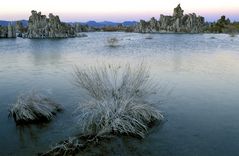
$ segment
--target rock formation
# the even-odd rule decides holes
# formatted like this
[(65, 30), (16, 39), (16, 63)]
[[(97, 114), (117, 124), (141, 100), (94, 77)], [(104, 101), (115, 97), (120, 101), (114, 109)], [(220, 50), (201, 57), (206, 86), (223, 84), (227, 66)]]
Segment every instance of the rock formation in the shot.
[(210, 23), (206, 28), (205, 32), (212, 33), (228, 33), (232, 36), (234, 36), (239, 33), (239, 23), (237, 22), (231, 22), (229, 18), (225, 18), (227, 17), (224, 15), (222, 16), (221, 17), (221, 18), (216, 21), (218, 22)]
[(8, 32), (7, 27), (4, 27), (0, 26), (0, 38), (7, 38), (8, 33), (6, 32)]
[(15, 27), (11, 24), (13, 23), (9, 23), (7, 27), (4, 27), (0, 26), (0, 38), (16, 38), (16, 32)]
[(28, 28), (27, 33), (22, 37), (33, 38), (60, 38), (75, 37), (76, 35), (75, 29), (70, 25), (62, 22), (60, 21), (59, 16), (54, 16), (51, 12), (48, 19), (45, 15), (41, 15), (41, 12), (37, 12), (33, 10), (31, 13), (32, 14), (29, 18)]
[(181, 7), (180, 5), (180, 3), (175, 9), (174, 7), (173, 17), (180, 18), (183, 16), (184, 9), (183, 11)]
[(173, 16), (168, 16), (160, 15), (160, 19), (158, 22), (155, 18), (151, 18), (150, 21), (146, 22), (147, 21), (142, 20), (137, 24), (135, 28), (135, 32), (145, 33), (154, 32), (175, 32), (194, 33), (199, 33), (203, 31), (204, 21), (204, 17), (198, 16), (195, 13), (189, 14), (184, 15), (183, 13), (184, 11), (179, 4), (176, 8), (174, 8)]
[(27, 27), (24, 27), (21, 21), (16, 21), (16, 25), (15, 25), (17, 37), (22, 37), (24, 33), (28, 32), (27, 31)]
[(14, 25), (13, 27), (11, 23), (9, 23), (8, 26), (8, 36), (7, 34), (8, 38), (15, 38), (16, 36), (16, 31)]
[(75, 23), (72, 25), (77, 33), (84, 32), (89, 32), (90, 30), (89, 26), (87, 25), (83, 25), (79, 23)]

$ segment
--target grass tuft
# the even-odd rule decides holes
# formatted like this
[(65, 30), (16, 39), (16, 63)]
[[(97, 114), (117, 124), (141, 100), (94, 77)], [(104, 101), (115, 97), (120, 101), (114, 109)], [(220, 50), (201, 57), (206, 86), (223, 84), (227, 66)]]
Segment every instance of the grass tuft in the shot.
[(32, 92), (25, 93), (19, 96), (17, 99), (16, 103), (12, 105), (9, 111), (9, 116), (14, 118), (15, 122), (18, 124), (25, 123), (29, 123), (45, 121), (50, 121), (54, 116), (57, 112), (62, 110), (61, 106), (53, 101), (49, 98), (34, 91), (30, 91)]
[(133, 135), (143, 137), (147, 131), (149, 123), (150, 123), (156, 120), (161, 120), (163, 117), (155, 105), (150, 102), (150, 97), (155, 94), (155, 90), (154, 85), (151, 80), (148, 68), (145, 65), (141, 64), (134, 68), (129, 65), (120, 66), (112, 65), (106, 65), (81, 69), (76, 65), (74, 75), (75, 81), (75, 85), (86, 90), (89, 96), (84, 102), (79, 103), (77, 110), (77, 119), (82, 129), (84, 135), (100, 136), (112, 133)]

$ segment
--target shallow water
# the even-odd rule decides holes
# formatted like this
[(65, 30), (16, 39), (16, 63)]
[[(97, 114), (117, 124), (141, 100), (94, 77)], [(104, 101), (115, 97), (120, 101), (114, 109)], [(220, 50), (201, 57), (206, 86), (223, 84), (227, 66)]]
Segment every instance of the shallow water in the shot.
[[(228, 35), (202, 34), (195, 35), (183, 34), (152, 34), (153, 39), (144, 39), (149, 35), (129, 33), (87, 33), (88, 37), (53, 40), (7, 39), (0, 39), (0, 151), (0, 155), (32, 155), (47, 150), (49, 146), (76, 134), (78, 130), (72, 112), (81, 98), (81, 91), (74, 87), (72, 75), (74, 65), (85, 66), (101, 63), (127, 63), (136, 64), (142, 61), (149, 65), (153, 78), (166, 90), (157, 99), (164, 101), (159, 105), (165, 117), (163, 124), (157, 126), (150, 130), (145, 139), (141, 140), (125, 137), (112, 140), (85, 152), (84, 154), (125, 155), (190, 155), (197, 156), (222, 155), (233, 156), (239, 154), (239, 102), (238, 98), (239, 88), (239, 37), (232, 37)], [(14, 103), (18, 94), (32, 89), (39, 90), (47, 94), (64, 106), (65, 111), (59, 114), (51, 123), (39, 126), (17, 127), (12, 119), (8, 118), (9, 105)], [(116, 37), (120, 39), (118, 48), (109, 48), (106, 42), (108, 37)]]

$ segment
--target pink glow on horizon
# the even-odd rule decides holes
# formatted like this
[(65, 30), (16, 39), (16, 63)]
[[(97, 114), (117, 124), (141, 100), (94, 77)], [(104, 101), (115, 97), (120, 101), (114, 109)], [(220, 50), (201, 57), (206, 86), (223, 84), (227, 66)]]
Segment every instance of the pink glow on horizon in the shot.
[[(141, 19), (145, 20), (149, 20), (151, 17), (155, 17), (156, 19), (160, 19), (160, 14), (168, 15), (172, 15), (172, 13), (153, 12), (147, 13), (133, 13), (117, 14), (111, 13), (113, 14), (86, 14), (82, 15), (71, 13), (57, 13), (53, 12), (54, 15), (59, 15), (59, 16), (62, 21), (69, 22), (84, 22), (93, 20), (96, 21), (112, 21), (116, 22), (131, 21), (138, 21)], [(231, 19), (231, 21), (239, 21), (239, 13), (236, 11), (227, 12), (219, 11), (215, 13), (209, 12), (203, 12), (199, 13), (195, 11), (194, 11), (195, 14), (205, 17), (205, 20), (210, 22), (215, 21), (221, 17), (222, 15), (226, 15), (226, 17)], [(0, 20), (8, 20), (12, 21), (19, 20), (24, 20), (22, 19), (28, 20), (29, 16), (30, 16), (30, 12), (27, 14), (22, 14), (24, 13), (18, 14), (10, 14), (0, 15)], [(46, 13), (42, 12), (42, 14), (48, 15), (50, 13)], [(193, 12), (189, 12), (192, 13), (194, 13)]]
[[(121, 15), (115, 14), (110, 14), (112, 15), (106, 14), (95, 14), (97, 15), (91, 14), (86, 14), (82, 15), (72, 14), (52, 13), (55, 15), (59, 15), (59, 16), (62, 21), (69, 22), (84, 22), (92, 20), (99, 21), (113, 21), (117, 22), (130, 21), (138, 21), (141, 19), (145, 20), (149, 20), (152, 17), (156, 17), (154, 18), (158, 19), (160, 18), (160, 14), (168, 15), (172, 15), (169, 13), (160, 13), (154, 12), (156, 13), (151, 13), (143, 14), (145, 13), (131, 14), (119, 14)], [(198, 15), (204, 16), (206, 21), (214, 21), (218, 19), (223, 15), (226, 15), (226, 17), (231, 19), (233, 21), (239, 21), (239, 17), (237, 12), (233, 12), (227, 13), (223, 12), (211, 13), (200, 13), (194, 12)], [(12, 21), (19, 20), (24, 20), (22, 19), (28, 20), (30, 13), (28, 14), (20, 14), (22, 15), (16, 14), (18, 15), (12, 14), (1, 16), (0, 14), (0, 20), (8, 20)]]
[(32, 10), (42, 11), (42, 14), (48, 15), (50, 12), (56, 15), (59, 15), (62, 21), (70, 22), (83, 22), (91, 20), (100, 21), (111, 21), (120, 22), (129, 20), (133, 20), (138, 21), (141, 19), (149, 20), (152, 16), (159, 20), (160, 14), (168, 15), (172, 15), (174, 6), (175, 8), (179, 2), (185, 14), (194, 12), (198, 15), (204, 16), (207, 21), (214, 21), (218, 19), (221, 15), (225, 15), (233, 20), (239, 20), (239, 0), (210, 0), (205, 1), (193, 0), (172, 0), (168, 1), (162, 0), (86, 0), (88, 1), (82, 0), (43, 0), (39, 1), (25, 0), (11, 0), (9, 1), (3, 1), (0, 6), (0, 20), (17, 20), (28, 19)]

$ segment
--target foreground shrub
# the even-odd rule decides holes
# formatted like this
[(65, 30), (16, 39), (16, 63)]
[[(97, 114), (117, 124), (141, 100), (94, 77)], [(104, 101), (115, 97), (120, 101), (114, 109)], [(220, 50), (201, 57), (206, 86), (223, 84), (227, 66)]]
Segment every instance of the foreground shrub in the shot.
[(61, 109), (60, 105), (51, 100), (51, 99), (36, 92), (32, 91), (21, 95), (18, 97), (16, 102), (11, 108), (9, 114), (10, 117), (13, 117), (16, 123), (28, 123), (46, 121), (50, 121), (58, 111), (62, 110)]
[(83, 102), (79, 103), (78, 107), (76, 110), (78, 123), (81, 128), (81, 135), (61, 142), (44, 153), (38, 153), (42, 156), (75, 155), (92, 145), (97, 144), (101, 141), (116, 135), (114, 134), (123, 134), (143, 137), (147, 131), (149, 124), (157, 120), (161, 120), (163, 117), (156, 106), (152, 103), (151, 96), (155, 94), (156, 86), (152, 83), (148, 69), (142, 64), (134, 68), (129, 65), (122, 66), (110, 65), (106, 66), (106, 65), (81, 69), (79, 67), (75, 67), (74, 77), (75, 79), (75, 85), (83, 89), (88, 93)]
[(94, 136), (100, 136), (111, 133), (134, 135), (143, 137), (147, 131), (148, 127), (148, 124), (156, 120), (161, 120), (162, 116), (156, 106), (150, 102), (150, 97), (155, 93), (155, 89), (150, 78), (149, 70), (142, 64), (137, 67), (133, 68), (129, 65), (122, 66), (108, 65), (93, 67), (82, 69), (75, 67), (75, 71), (74, 73), (76, 86), (85, 89), (88, 93), (89, 97), (83, 102), (79, 103), (77, 110), (78, 115), (77, 117), (78, 121), (81, 126), (83, 134)]

